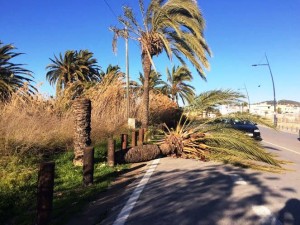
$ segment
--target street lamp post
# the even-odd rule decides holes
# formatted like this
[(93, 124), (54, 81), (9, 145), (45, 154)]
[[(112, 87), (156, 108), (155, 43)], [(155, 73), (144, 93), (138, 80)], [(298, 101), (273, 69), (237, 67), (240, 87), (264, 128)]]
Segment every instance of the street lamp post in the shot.
[(274, 100), (273, 98), (274, 110), (274, 126), (277, 127), (277, 123), (276, 110), (276, 96), (274, 80), (271, 69), (266, 53), (265, 55), (267, 63), (263, 64), (254, 64), (251, 66), (268, 66), (272, 81), (273, 88), (273, 92)]
[(239, 88), (238, 90), (244, 89), (246, 91), (248, 102), (248, 108), (250, 114), (250, 100), (247, 88), (244, 82), (244, 88)]

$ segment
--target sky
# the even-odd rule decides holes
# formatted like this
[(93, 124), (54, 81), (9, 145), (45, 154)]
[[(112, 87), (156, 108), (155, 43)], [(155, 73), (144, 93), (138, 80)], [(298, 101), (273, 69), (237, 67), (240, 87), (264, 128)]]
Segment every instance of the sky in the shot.
[[(267, 55), (274, 79), (277, 100), (285, 99), (289, 100), (300, 101), (300, 0), (281, 1), (277, 0), (245, 0), (241, 1), (233, 0), (197, 0), (198, 4), (206, 21), (205, 38), (214, 56), (208, 58), (210, 65), (210, 70), (205, 71), (207, 82), (203, 81), (192, 66), (189, 67), (194, 78), (191, 84), (196, 88), (196, 93), (217, 89), (228, 89), (239, 91), (245, 95), (247, 89), (251, 104), (268, 100), (273, 100), (273, 89), (270, 72), (267, 66), (252, 67), (253, 64), (265, 64)], [(17, 47), (17, 51), (25, 54), (16, 58), (14, 62), (26, 64), (26, 68), (34, 72), (35, 81), (41, 92), (50, 95), (55, 94), (55, 88), (49, 85), (45, 78), (47, 72), (46, 67), (50, 63), (50, 59), (68, 50), (74, 50), (87, 49), (93, 53), (100, 66), (105, 70), (109, 64), (121, 66), (121, 70), (125, 72), (125, 46), (124, 41), (120, 39), (118, 43), (118, 51), (116, 55), (112, 52), (112, 41), (113, 33), (108, 30), (110, 26), (121, 26), (116, 17), (122, 14), (122, 6), (127, 5), (133, 8), (136, 15), (140, 18), (140, 13), (137, 0), (71, 0), (0, 0), (1, 11), (0, 18), (0, 40), (5, 44), (12, 44)], [(142, 70), (139, 44), (133, 41), (129, 41), (129, 68), (130, 79), (137, 80), (138, 75)], [(164, 54), (153, 58), (157, 71), (162, 74), (162, 78), (166, 81), (166, 69), (179, 65), (176, 61), (170, 62)], [(145, 6), (148, 5), (149, 0), (145, 0)]]

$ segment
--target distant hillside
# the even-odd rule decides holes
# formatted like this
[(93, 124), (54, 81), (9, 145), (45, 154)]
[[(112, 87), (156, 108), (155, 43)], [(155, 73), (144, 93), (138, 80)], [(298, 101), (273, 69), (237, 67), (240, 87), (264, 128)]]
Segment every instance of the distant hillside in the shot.
[[(278, 103), (276, 104), (281, 105), (290, 105), (299, 106), (300, 108), (300, 102), (289, 100), (280, 100), (276, 102)], [(255, 104), (266, 103), (272, 105), (273, 105), (273, 101), (262, 101), (264, 102), (257, 103)]]

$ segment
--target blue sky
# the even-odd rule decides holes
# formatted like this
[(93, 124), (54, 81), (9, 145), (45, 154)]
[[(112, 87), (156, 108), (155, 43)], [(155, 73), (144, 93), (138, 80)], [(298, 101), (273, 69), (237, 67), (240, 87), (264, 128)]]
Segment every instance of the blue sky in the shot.
[[(191, 67), (194, 78), (192, 85), (196, 87), (197, 93), (204, 91), (221, 88), (226, 89), (239, 90), (245, 94), (244, 83), (248, 90), (251, 103), (273, 99), (272, 83), (269, 71), (266, 66), (250, 67), (253, 64), (266, 62), (263, 54), (267, 53), (272, 70), (275, 82), (277, 100), (286, 99), (300, 101), (300, 59), (300, 0), (279, 1), (269, 0), (251, 0), (246, 1), (228, 0), (224, 1), (218, 0), (197, 0), (206, 21), (205, 37), (213, 53), (213, 57), (209, 59), (211, 66), (210, 71), (206, 71), (207, 82), (201, 80), (195, 70)], [(134, 8), (137, 15), (141, 16), (137, 6), (138, 0), (107, 0), (113, 11), (109, 9), (103, 0), (88, 0), (84, 1), (74, 0), (9, 0), (0, 0), (1, 9), (0, 20), (0, 40), (6, 44), (12, 43), (17, 47), (19, 52), (27, 53), (17, 58), (16, 62), (27, 64), (26, 68), (33, 71), (37, 83), (43, 83), (40, 89), (43, 93), (54, 94), (54, 88), (49, 86), (45, 78), (46, 72), (45, 68), (50, 62), (49, 58), (71, 49), (77, 50), (86, 49), (92, 51), (100, 66), (104, 69), (110, 64), (118, 64), (125, 72), (125, 56), (124, 43), (121, 39), (118, 44), (118, 55), (113, 54), (111, 44), (113, 34), (107, 29), (112, 25), (119, 25), (116, 16), (122, 14), (122, 5), (128, 5)], [(135, 80), (142, 69), (138, 44), (130, 40), (129, 45), (130, 77)], [(169, 62), (163, 54), (162, 56), (154, 57), (156, 68), (165, 77), (165, 72), (167, 67), (171, 68), (177, 62)]]

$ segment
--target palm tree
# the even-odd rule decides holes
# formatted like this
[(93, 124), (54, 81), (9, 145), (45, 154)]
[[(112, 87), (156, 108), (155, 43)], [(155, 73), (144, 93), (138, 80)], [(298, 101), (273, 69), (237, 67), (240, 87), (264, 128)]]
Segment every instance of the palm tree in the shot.
[(196, 1), (192, 0), (152, 0), (149, 5), (147, 11), (144, 10), (143, 0), (139, 0), (139, 4), (143, 20), (143, 25), (138, 24), (132, 9), (128, 7), (124, 7), (124, 15), (119, 17), (119, 21), (124, 25), (126, 29), (120, 29), (112, 26), (111, 29), (114, 33), (113, 48), (116, 49), (116, 41), (118, 37), (129, 38), (139, 42), (141, 47), (141, 57), (144, 75), (143, 109), (142, 126), (147, 128), (149, 119), (149, 79), (152, 65), (153, 65), (152, 56), (161, 54), (164, 50), (170, 60), (173, 55), (185, 66), (184, 57), (192, 63), (201, 77), (205, 80), (205, 75), (202, 67), (209, 68), (209, 64), (206, 57), (206, 53), (210, 55), (210, 51), (207, 45), (203, 34), (205, 23)]
[(174, 102), (178, 103), (179, 97), (182, 101), (184, 105), (186, 101), (189, 103), (194, 99), (195, 94), (194, 92), (195, 88), (192, 86), (186, 83), (185, 81), (191, 81), (192, 79), (192, 75), (188, 68), (184, 66), (176, 67), (175, 69), (175, 65), (172, 69), (171, 73), (167, 67), (167, 80), (168, 82), (163, 88), (164, 93), (168, 94)]
[(27, 85), (27, 88), (23, 89), (26, 92), (32, 93), (36, 91), (36, 88), (29, 83), (34, 81), (30, 78), (33, 78), (31, 71), (23, 68), (24, 64), (15, 64), (10, 61), (23, 53), (16, 53), (11, 50), (17, 49), (13, 45), (9, 44), (4, 46), (0, 40), (0, 101), (5, 101), (10, 99), (12, 93)]
[[(162, 75), (160, 73), (153, 70), (151, 70), (149, 77), (149, 90), (157, 91), (158, 92), (162, 92), (162, 88), (166, 85), (166, 81), (165, 83), (161, 78)], [(143, 87), (145, 80), (145, 78), (142, 73), (139, 73), (139, 77), (138, 79)]]
[[(125, 78), (125, 74), (120, 70), (121, 68), (117, 65), (113, 65), (109, 64), (105, 72), (103, 71), (102, 70), (99, 74), (101, 80), (102, 86), (104, 86), (108, 87), (115, 82), (116, 79), (121, 79)], [(124, 86), (125, 88), (125, 84), (124, 82)]]
[(109, 64), (105, 72), (103, 71), (101, 71), (99, 75), (100, 75), (100, 78), (102, 78), (106, 75), (111, 73), (116, 74), (120, 73), (120, 67), (117, 65), (113, 65)]
[(50, 59), (52, 63), (45, 68), (49, 70), (46, 75), (47, 79), (51, 85), (56, 85), (56, 95), (60, 95), (62, 90), (66, 88), (68, 84), (76, 82), (84, 82), (99, 81), (99, 73), (98, 71), (100, 67), (97, 64), (97, 60), (93, 58), (93, 54), (87, 50), (80, 50), (79, 52), (71, 50), (65, 52), (64, 57), (60, 52), (59, 58), (54, 56), (55, 59)]

